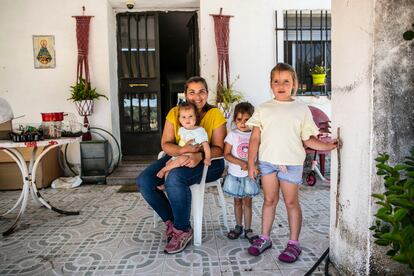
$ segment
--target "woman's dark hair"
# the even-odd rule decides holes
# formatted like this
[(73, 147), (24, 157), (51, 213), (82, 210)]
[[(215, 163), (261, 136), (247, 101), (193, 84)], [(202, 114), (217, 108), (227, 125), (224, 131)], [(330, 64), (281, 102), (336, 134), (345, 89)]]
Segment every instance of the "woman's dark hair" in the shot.
[(254, 112), (254, 108), (252, 104), (248, 102), (241, 102), (236, 105), (234, 111), (233, 121), (236, 121), (237, 114), (241, 113), (242, 114), (246, 113), (252, 116)]
[[(190, 77), (185, 83), (184, 88), (184, 93), (186, 93), (188, 88), (188, 85), (191, 83), (202, 83), (208, 93), (208, 86), (206, 81), (203, 77), (197, 76), (192, 76), (194, 77)], [(206, 112), (215, 106), (206, 103), (202, 109), (203, 112)]]
[(208, 86), (206, 81), (203, 77), (197, 76), (192, 76), (194, 77), (190, 77), (186, 82), (184, 88), (184, 92), (186, 92), (190, 83), (202, 83), (208, 93)]
[(193, 110), (196, 116), (196, 125), (199, 125), (200, 121), (200, 116), (195, 105), (189, 102), (183, 102), (178, 105), (178, 117), (180, 113), (180, 111), (185, 110)]

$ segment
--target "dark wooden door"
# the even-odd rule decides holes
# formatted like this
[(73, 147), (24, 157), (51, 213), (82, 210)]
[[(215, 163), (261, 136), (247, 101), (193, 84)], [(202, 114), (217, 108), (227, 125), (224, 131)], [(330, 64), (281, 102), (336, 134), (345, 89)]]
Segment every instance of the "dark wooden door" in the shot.
[(198, 36), (199, 38), (198, 28), (198, 24), (197, 13), (194, 13), (192, 17), (190, 19), (187, 25), (189, 37), (189, 47), (187, 53), (187, 76), (198, 76), (200, 71), (199, 66), (199, 43)]
[(160, 152), (161, 126), (161, 114), (160, 103), (161, 103), (160, 82), (158, 28), (158, 17), (157, 13), (146, 12), (144, 13), (123, 13), (117, 15), (118, 62), (119, 98), (120, 122), (120, 130), (123, 155), (152, 155)]

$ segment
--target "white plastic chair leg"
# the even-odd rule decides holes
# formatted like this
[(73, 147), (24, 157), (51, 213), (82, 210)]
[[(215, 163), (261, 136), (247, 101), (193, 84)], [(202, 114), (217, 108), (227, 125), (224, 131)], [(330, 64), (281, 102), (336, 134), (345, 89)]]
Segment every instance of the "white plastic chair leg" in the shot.
[(155, 211), (153, 211), (153, 228), (157, 228), (158, 227), (158, 223), (160, 219), (161, 219)]
[(221, 206), (223, 218), (223, 223), (228, 233), (229, 230), (227, 216), (226, 202), (225, 199), (221, 184), (222, 179), (220, 179), (216, 181), (216, 185), (219, 197), (219, 199)]
[(190, 186), (191, 191), (192, 195), (192, 204), (193, 228), (193, 244), (196, 246), (200, 246), (202, 243), (202, 227), (203, 215), (204, 199), (204, 195), (205, 183), (201, 183), (199, 184), (195, 184)]

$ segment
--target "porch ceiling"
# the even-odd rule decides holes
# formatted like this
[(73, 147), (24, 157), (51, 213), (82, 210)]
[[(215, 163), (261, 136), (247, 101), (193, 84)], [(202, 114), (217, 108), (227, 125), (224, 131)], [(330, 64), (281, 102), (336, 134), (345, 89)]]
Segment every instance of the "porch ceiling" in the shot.
[[(198, 8), (200, 5), (200, 0), (172, 0), (168, 1), (162, 0), (134, 0), (135, 4), (134, 9), (153, 9), (151, 8), (160, 9), (167, 9), (174, 8), (172, 9), (183, 8)], [(111, 6), (115, 9), (126, 9), (126, 7), (125, 0), (108, 0)]]

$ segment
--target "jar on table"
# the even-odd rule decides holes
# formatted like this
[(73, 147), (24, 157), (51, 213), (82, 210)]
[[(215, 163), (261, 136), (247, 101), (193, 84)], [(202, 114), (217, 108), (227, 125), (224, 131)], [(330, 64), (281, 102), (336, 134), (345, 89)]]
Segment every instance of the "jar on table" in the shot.
[(61, 137), (63, 116), (64, 116), (63, 112), (53, 112), (51, 113), (41, 113), (42, 117), (42, 124), (43, 134), (44, 138), (49, 139), (54, 139), (59, 138)]

